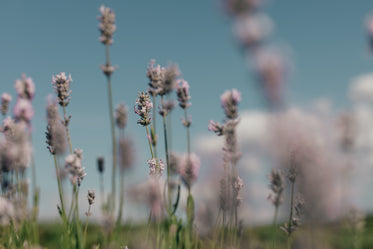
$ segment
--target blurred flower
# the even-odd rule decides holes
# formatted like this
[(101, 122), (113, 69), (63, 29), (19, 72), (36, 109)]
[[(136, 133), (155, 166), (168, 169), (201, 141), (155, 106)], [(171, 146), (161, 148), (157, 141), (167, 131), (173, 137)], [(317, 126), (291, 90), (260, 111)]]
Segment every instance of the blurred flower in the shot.
[(127, 123), (127, 119), (128, 113), (127, 107), (123, 104), (119, 104), (116, 109), (115, 118), (117, 127), (120, 129), (124, 129)]
[(244, 14), (252, 12), (261, 6), (263, 0), (224, 0), (225, 7), (228, 13), (232, 15), (238, 16)]
[(103, 173), (104, 171), (104, 158), (103, 156), (99, 156), (97, 159), (97, 165), (99, 173)]
[(367, 33), (368, 36), (370, 49), (373, 51), (373, 15), (368, 16), (365, 20), (365, 24)]
[(18, 98), (13, 110), (14, 119), (17, 121), (23, 121), (29, 124), (34, 115), (34, 110), (31, 103), (28, 99)]
[(12, 97), (11, 95), (7, 93), (3, 93), (1, 96), (1, 112), (4, 116), (8, 112), (9, 106), (10, 101), (11, 103)]
[(191, 155), (185, 154), (183, 155), (180, 160), (179, 172), (182, 179), (187, 188), (190, 189), (192, 184), (195, 182), (198, 176), (200, 167), (200, 159), (195, 153), (189, 154)]
[(51, 154), (56, 155), (61, 155), (65, 153), (67, 145), (66, 138), (66, 134), (65, 127), (62, 125), (61, 120), (62, 120), (60, 116), (59, 116), (57, 104), (56, 102), (50, 99), (48, 100), (47, 111), (47, 116), (48, 122), (46, 136), (47, 141), (46, 142), (48, 146), (47, 147)]
[(117, 68), (119, 66), (111, 66), (111, 65), (108, 61), (106, 64), (102, 65), (100, 65), (100, 67), (104, 74), (109, 77), (110, 75), (114, 73), (114, 72)]
[(100, 8), (101, 15), (98, 19), (101, 21), (99, 25), (99, 29), (101, 33), (101, 35), (99, 39), (103, 44), (108, 45), (112, 45), (113, 41), (112, 37), (116, 29), (115, 20), (115, 14), (113, 10), (108, 7), (105, 7), (103, 4)]
[(178, 81), (177, 91), (178, 101), (180, 106), (182, 109), (186, 109), (190, 107), (191, 106), (190, 99), (189, 86), (188, 82), (182, 79)]
[(241, 93), (236, 89), (231, 89), (233, 90), (228, 90), (223, 93), (220, 98), (222, 106), (225, 112), (226, 117), (229, 119), (233, 119), (237, 118), (238, 115), (237, 110), (238, 103), (241, 101)]
[(15, 81), (15, 88), (17, 92), (19, 98), (25, 99), (30, 101), (33, 99), (35, 92), (35, 86), (33, 81), (30, 77), (26, 77), (26, 75), (24, 74), (22, 74), (22, 78)]
[(270, 186), (269, 184), (270, 189), (273, 193), (269, 194), (268, 198), (272, 203), (275, 207), (279, 207), (283, 201), (283, 192), (285, 187), (285, 183), (283, 175), (281, 171), (276, 169), (272, 168), (271, 173), (268, 177), (270, 181)]
[(150, 112), (153, 107), (153, 106), (152, 102), (148, 93), (141, 92), (141, 94), (139, 91), (137, 101), (136, 99), (137, 106), (134, 107), (134, 112), (140, 116), (140, 117), (137, 122), (139, 124), (146, 126), (150, 124), (152, 119), (151, 116), (151, 112)]
[(161, 106), (159, 106), (159, 114), (162, 116), (166, 116), (172, 111), (175, 106), (175, 102), (172, 100), (166, 101), (168, 100), (164, 100), (164, 102), (163, 100)]
[(126, 138), (121, 138), (119, 141), (119, 162), (122, 170), (124, 170), (130, 168), (133, 164), (134, 159), (134, 155), (133, 146), (130, 140)]
[(179, 77), (180, 73), (179, 69), (178, 69), (177, 65), (173, 64), (170, 64), (166, 69), (165, 67), (164, 71), (160, 86), (160, 90), (159, 95), (162, 96), (170, 92), (177, 87), (177, 77)]
[(3, 226), (9, 225), (10, 219), (13, 217), (14, 213), (14, 207), (11, 201), (3, 197), (0, 197), (0, 224)]
[(54, 90), (56, 94), (57, 92), (57, 99), (59, 104), (66, 107), (69, 103), (70, 99), (70, 95), (72, 91), (70, 89), (70, 84), (72, 81), (71, 76), (70, 74), (67, 78), (66, 73), (62, 72), (61, 73), (54, 76), (52, 76), (52, 83), (54, 86)]
[(150, 79), (148, 92), (153, 96), (155, 96), (159, 94), (162, 90), (162, 83), (164, 76), (165, 70), (167, 70), (159, 65), (153, 66), (155, 65), (155, 61), (156, 60), (152, 59), (149, 64), (149, 66), (147, 69), (147, 77)]
[(180, 160), (181, 160), (179, 155), (175, 152), (170, 152), (169, 155), (169, 160), (170, 174), (178, 174), (179, 172), (180, 164)]
[(147, 162), (149, 165), (150, 172), (149, 175), (154, 175), (162, 176), (163, 172), (164, 168), (165, 170), (165, 165), (162, 159), (161, 159), (151, 158), (153, 159), (149, 159)]
[(234, 176), (232, 180), (233, 198), (234, 198), (233, 203), (235, 207), (239, 207), (242, 202), (242, 198), (240, 194), (243, 187), (244, 187), (243, 180), (238, 176)]
[(86, 175), (84, 171), (85, 167), (82, 167), (82, 150), (80, 149), (75, 149), (73, 154), (68, 155), (65, 160), (65, 167), (68, 172), (70, 175), (70, 181), (74, 186), (77, 182), (78, 186), (80, 186), (83, 179)]
[(209, 121), (208, 129), (209, 131), (213, 131), (214, 132), (219, 136), (223, 135), (223, 132), (224, 126), (222, 125), (218, 122), (216, 122), (212, 120)]

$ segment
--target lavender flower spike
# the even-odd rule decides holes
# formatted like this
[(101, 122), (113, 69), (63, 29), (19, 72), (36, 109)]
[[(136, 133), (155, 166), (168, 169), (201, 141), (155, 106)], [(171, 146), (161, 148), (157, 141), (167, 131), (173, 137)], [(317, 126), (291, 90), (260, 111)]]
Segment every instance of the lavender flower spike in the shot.
[(30, 123), (32, 118), (34, 115), (34, 111), (31, 103), (28, 99), (18, 98), (16, 105), (14, 107), (13, 111), (14, 119), (17, 121), (23, 121), (27, 123), (28, 124)]
[(71, 154), (66, 157), (65, 162), (65, 167), (70, 175), (70, 180), (73, 185), (78, 184), (78, 186), (80, 186), (83, 179), (86, 175), (84, 171), (85, 167), (82, 167), (82, 150), (80, 149), (75, 149), (74, 154)]
[(99, 39), (103, 44), (108, 45), (112, 45), (113, 41), (112, 37), (116, 29), (115, 20), (115, 15), (114, 11), (110, 8), (106, 7), (102, 5), (100, 8), (101, 15), (98, 19), (101, 21), (99, 25), (99, 29), (101, 33), (101, 35)]
[(179, 172), (185, 185), (186, 185), (188, 189), (190, 189), (192, 184), (195, 182), (198, 176), (200, 167), (200, 160), (198, 156), (194, 153), (192, 153), (189, 158), (188, 154), (184, 154), (181, 160), (180, 161), (180, 165)]
[(222, 125), (218, 122), (216, 122), (212, 120), (209, 121), (208, 129), (209, 131), (213, 131), (214, 132), (219, 136), (223, 135), (224, 127), (224, 125)]
[(140, 117), (137, 122), (139, 124), (146, 126), (150, 124), (152, 119), (151, 116), (151, 110), (153, 107), (153, 106), (152, 102), (148, 93), (140, 92), (138, 94), (138, 99), (136, 100), (137, 106), (135, 104), (134, 108), (134, 112), (140, 116)]
[(12, 100), (12, 96), (11, 95), (7, 93), (3, 93), (1, 96), (1, 105), (0, 109), (2, 114), (5, 115), (6, 115), (6, 112), (7, 114), (9, 108), (9, 104)]
[(32, 79), (24, 74), (22, 74), (22, 78), (15, 81), (15, 88), (17, 92), (19, 98), (26, 99), (30, 101), (33, 99), (35, 92), (35, 86)]
[(285, 181), (282, 173), (280, 170), (272, 169), (271, 173), (268, 177), (270, 181), (270, 185), (269, 186), (271, 190), (272, 193), (268, 196), (268, 199), (272, 202), (275, 207), (279, 207), (283, 201), (283, 193), (285, 186)]
[(237, 110), (238, 103), (241, 101), (241, 93), (236, 89), (232, 89), (231, 91), (227, 91), (222, 94), (220, 100), (221, 98), (221, 103), (223, 108), (225, 112), (226, 117), (229, 119), (233, 119), (237, 118), (238, 115)]
[(154, 96), (158, 95), (162, 89), (161, 87), (165, 72), (166, 69), (162, 67), (159, 65), (153, 66), (155, 65), (155, 61), (156, 60), (152, 59), (149, 64), (149, 66), (147, 69), (147, 76), (150, 81), (149, 84), (149, 90), (148, 90), (151, 95)]
[(180, 82), (179, 83), (177, 89), (177, 93), (179, 104), (182, 109), (186, 109), (191, 106), (190, 99), (189, 86), (188, 82), (182, 79), (178, 81)]
[(68, 76), (68, 78), (64, 72), (61, 72), (61, 73), (54, 76), (52, 76), (52, 83), (54, 86), (55, 91), (57, 94), (57, 99), (59, 104), (66, 107), (69, 103), (70, 99), (70, 97), (69, 97), (72, 91), (70, 89), (70, 83), (72, 82), (71, 75)]
[(127, 123), (127, 119), (128, 113), (127, 107), (123, 104), (119, 104), (116, 109), (115, 118), (117, 127), (120, 129), (124, 129)]
[(152, 158), (153, 159), (149, 159), (147, 162), (149, 165), (150, 172), (149, 174), (153, 176), (158, 175), (158, 176), (162, 176), (163, 172), (165, 168), (165, 166), (164, 162), (160, 159)]
[(161, 96), (162, 96), (169, 93), (174, 89), (177, 87), (177, 78), (179, 77), (180, 73), (179, 69), (178, 69), (177, 65), (173, 64), (171, 64), (165, 69), (162, 81), (161, 82), (161, 88), (159, 94)]

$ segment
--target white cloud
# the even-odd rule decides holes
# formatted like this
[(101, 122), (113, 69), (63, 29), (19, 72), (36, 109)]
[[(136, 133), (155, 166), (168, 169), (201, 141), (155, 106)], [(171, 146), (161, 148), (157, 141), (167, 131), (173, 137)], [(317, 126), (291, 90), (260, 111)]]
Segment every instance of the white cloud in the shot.
[(373, 74), (366, 74), (354, 78), (351, 83), (350, 86), (349, 93), (348, 91), (349, 96), (353, 101), (358, 102), (362, 102), (369, 101), (369, 102), (373, 101)]

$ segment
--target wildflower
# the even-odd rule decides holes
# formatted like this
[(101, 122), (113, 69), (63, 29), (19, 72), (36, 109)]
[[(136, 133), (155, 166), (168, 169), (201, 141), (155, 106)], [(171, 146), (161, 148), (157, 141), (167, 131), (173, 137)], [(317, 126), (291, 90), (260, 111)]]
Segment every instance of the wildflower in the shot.
[(191, 106), (190, 99), (189, 86), (188, 82), (182, 79), (180, 80), (179, 80), (177, 88), (177, 93), (179, 104), (179, 105), (182, 109), (186, 109)]
[(168, 101), (162, 101), (161, 107), (160, 105), (159, 108), (159, 114), (162, 116), (166, 116), (172, 111), (175, 106), (175, 102), (172, 100)]
[(117, 127), (120, 129), (124, 129), (127, 123), (127, 118), (128, 114), (127, 107), (123, 104), (119, 104), (116, 109), (115, 118)]
[(170, 174), (177, 174), (179, 173), (180, 163), (180, 157), (177, 153), (173, 152), (170, 152), (169, 156), (169, 160)]
[(119, 140), (119, 159), (120, 165), (122, 170), (130, 168), (133, 164), (134, 159), (133, 146), (130, 140), (125, 138), (123, 138)]
[(89, 205), (93, 205), (95, 200), (95, 190), (88, 190), (87, 198), (88, 200)]
[(25, 99), (30, 101), (33, 99), (35, 92), (35, 86), (33, 81), (30, 77), (26, 77), (26, 75), (24, 74), (22, 74), (22, 78), (15, 81), (15, 88), (17, 92), (19, 98)]
[(7, 93), (3, 93), (1, 96), (1, 105), (0, 109), (2, 114), (4, 115), (8, 112), (9, 106), (10, 101), (11, 103), (12, 97), (11, 95)]
[(66, 73), (62, 72), (61, 73), (54, 76), (52, 76), (52, 84), (54, 85), (55, 93), (57, 93), (57, 98), (58, 102), (61, 106), (65, 107), (69, 104), (71, 91), (70, 88), (70, 84), (72, 81), (71, 76), (70, 74), (67, 78)]
[(99, 173), (103, 173), (104, 171), (104, 157), (100, 156), (97, 158), (97, 165)]
[(65, 162), (65, 167), (68, 172), (70, 175), (70, 180), (73, 185), (78, 184), (78, 188), (81, 184), (81, 182), (86, 175), (84, 171), (85, 167), (82, 167), (82, 150), (78, 149), (75, 149), (74, 154), (71, 154), (66, 157)]
[(219, 136), (223, 135), (224, 126), (222, 125), (218, 122), (216, 122), (212, 120), (209, 121), (208, 129), (209, 131), (213, 131), (214, 132)]
[(25, 123), (14, 123), (12, 126), (10, 131), (7, 135), (7, 143), (8, 155), (12, 161), (13, 167), (16, 167), (22, 172), (28, 167), (31, 160), (32, 150), (31, 145), (29, 141), (29, 136), (27, 132)]
[(229, 120), (225, 123), (224, 127), (223, 132), (225, 139), (225, 144), (223, 149), (224, 151), (224, 156), (223, 161), (227, 162), (231, 161), (235, 165), (241, 155), (238, 149), (238, 145), (236, 131), (236, 127), (238, 123), (238, 120)]
[(56, 101), (48, 100), (49, 102), (47, 106), (47, 116), (48, 122), (46, 136), (47, 140), (46, 142), (48, 146), (47, 147), (51, 154), (56, 155), (54, 154), (60, 155), (64, 154), (66, 150), (67, 145), (66, 138), (66, 133), (65, 129), (61, 123), (61, 118), (59, 115)]
[(233, 195), (234, 201), (233, 199), (234, 206), (239, 207), (242, 202), (242, 198), (240, 194), (243, 187), (244, 187), (243, 180), (238, 176), (234, 176), (232, 182)]
[(112, 37), (116, 29), (115, 20), (115, 15), (114, 11), (110, 8), (102, 5), (100, 8), (101, 15), (98, 19), (101, 21), (99, 25), (99, 29), (101, 33), (101, 35), (99, 39), (103, 44), (108, 45), (112, 45), (113, 41)]
[(177, 65), (173, 64), (172, 64), (165, 68), (161, 82), (159, 95), (162, 96), (169, 93), (174, 89), (177, 87), (177, 77), (179, 77), (180, 73), (179, 69), (178, 69)]
[(220, 98), (222, 106), (225, 112), (226, 117), (229, 119), (234, 119), (238, 116), (237, 109), (238, 104), (241, 100), (241, 94), (237, 89), (233, 89), (230, 91), (226, 91), (222, 94)]
[(112, 74), (114, 73), (114, 72), (117, 68), (117, 66), (111, 66), (111, 65), (108, 61), (106, 64), (102, 65), (100, 65), (100, 67), (104, 74), (108, 77)]
[(34, 115), (34, 110), (31, 103), (28, 99), (18, 98), (13, 110), (13, 114), (16, 121), (23, 121), (27, 123), (30, 123), (32, 118)]
[(139, 115), (140, 117), (137, 122), (139, 124), (146, 126), (150, 124), (152, 119), (151, 116), (151, 112), (150, 112), (153, 107), (153, 105), (150, 99), (150, 97), (148, 93), (140, 92), (138, 94), (138, 99), (136, 100), (137, 106), (134, 107), (134, 109), (135, 113)]
[(281, 171), (280, 170), (272, 169), (271, 173), (268, 177), (270, 181), (270, 185), (269, 186), (272, 192), (268, 197), (268, 199), (272, 202), (275, 207), (278, 207), (283, 201), (283, 194), (285, 182), (284, 184), (284, 178)]
[(161, 159), (151, 158), (153, 159), (149, 159), (147, 162), (149, 165), (150, 172), (149, 175), (157, 175), (161, 176), (163, 173), (164, 168), (165, 170), (165, 165), (162, 159)]
[(181, 116), (182, 123), (186, 128), (190, 127), (192, 122), (192, 120), (191, 116), (188, 116), (188, 119), (186, 119), (182, 117)]
[(147, 69), (147, 76), (150, 81), (149, 84), (149, 88), (148, 90), (151, 95), (154, 96), (158, 95), (162, 90), (161, 87), (164, 76), (165, 70), (167, 70), (159, 65), (155, 66), (155, 61), (156, 60), (152, 59), (149, 64), (149, 66)]
[(192, 184), (195, 182), (198, 176), (199, 171), (200, 167), (200, 160), (198, 156), (194, 153), (193, 153), (189, 155), (188, 154), (184, 154), (181, 159), (180, 162), (179, 172), (182, 179), (187, 188), (190, 189)]

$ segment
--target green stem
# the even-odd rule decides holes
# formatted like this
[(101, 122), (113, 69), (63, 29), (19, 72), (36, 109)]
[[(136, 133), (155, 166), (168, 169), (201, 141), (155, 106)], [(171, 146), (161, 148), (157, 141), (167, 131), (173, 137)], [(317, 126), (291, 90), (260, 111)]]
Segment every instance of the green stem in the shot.
[(68, 219), (66, 220), (70, 221), (71, 216), (74, 209), (75, 200), (74, 196), (75, 198), (76, 189), (76, 185), (74, 185), (73, 188), (71, 203), (70, 208), (68, 215)]
[(276, 227), (277, 223), (278, 210), (278, 206), (275, 206), (275, 209), (273, 223), (273, 239), (272, 237), (273, 243), (272, 248), (274, 249), (275, 247), (275, 246), (277, 231)]
[(73, 154), (73, 152), (71, 140), (70, 134), (69, 130), (68, 125), (66, 122), (67, 120), (66, 111), (65, 104), (63, 104), (63, 110), (65, 123), (64, 124), (66, 132), (68, 142), (69, 146), (70, 154)]
[(119, 229), (120, 225), (121, 225), (122, 213), (124, 201), (124, 170), (121, 170), (121, 174), (120, 189), (120, 199), (119, 210), (117, 219), (116, 224), (117, 229)]
[(145, 125), (147, 135), (147, 139), (149, 144), (149, 146), (151, 153), (152, 158), (154, 158), (154, 153), (153, 152), (152, 145), (149, 138), (150, 136), (149, 130), (147, 125), (146, 127)]
[(88, 223), (90, 215), (91, 206), (90, 204), (88, 209), (87, 216), (84, 232), (83, 239), (83, 244), (85, 247), (86, 243), (87, 233)]
[(61, 180), (60, 177), (59, 173), (58, 168), (57, 160), (55, 155), (53, 155), (54, 159), (56, 173), (58, 186), (59, 194), (61, 205), (62, 215), (62, 219), (65, 220), (66, 216), (64, 205), (63, 195), (60, 181)]
[[(153, 125), (154, 131), (154, 135), (155, 137), (157, 133), (156, 132), (156, 95), (153, 95), (153, 99), (152, 97), (154, 111), (153, 112)], [(159, 158), (157, 156), (156, 144), (155, 142), (154, 149), (154, 154), (155, 158)]]

